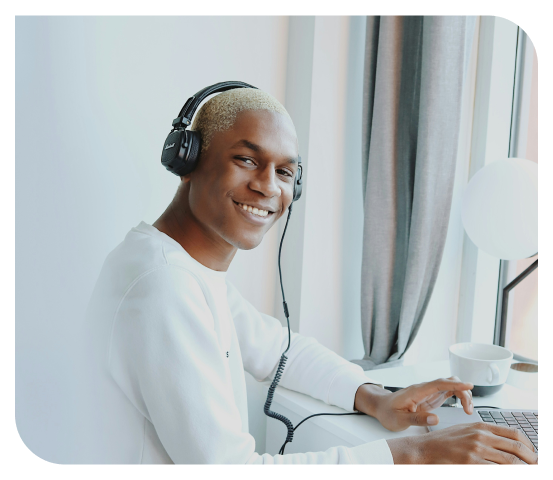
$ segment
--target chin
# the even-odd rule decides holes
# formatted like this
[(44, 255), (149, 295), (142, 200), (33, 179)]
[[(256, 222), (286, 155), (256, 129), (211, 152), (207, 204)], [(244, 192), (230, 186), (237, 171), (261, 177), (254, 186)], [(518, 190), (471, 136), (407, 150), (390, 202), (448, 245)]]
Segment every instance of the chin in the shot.
[(239, 238), (234, 238), (230, 243), (237, 248), (241, 250), (250, 250), (256, 248), (261, 243), (263, 239), (263, 235), (254, 235), (247, 237), (243, 236)]
[(261, 243), (261, 239), (258, 241), (253, 242), (251, 241), (241, 241), (234, 243), (234, 247), (235, 245), (238, 249), (245, 250), (250, 250), (255, 248)]

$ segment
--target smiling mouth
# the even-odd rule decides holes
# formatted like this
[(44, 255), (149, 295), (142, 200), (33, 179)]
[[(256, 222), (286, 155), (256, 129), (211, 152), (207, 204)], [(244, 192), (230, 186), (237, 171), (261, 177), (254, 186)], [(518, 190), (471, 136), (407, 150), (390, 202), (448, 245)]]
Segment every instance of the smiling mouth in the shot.
[(233, 201), (240, 208), (252, 214), (261, 218), (263, 218), (272, 215), (274, 212), (267, 210), (258, 209), (257, 207), (253, 207), (249, 205)]

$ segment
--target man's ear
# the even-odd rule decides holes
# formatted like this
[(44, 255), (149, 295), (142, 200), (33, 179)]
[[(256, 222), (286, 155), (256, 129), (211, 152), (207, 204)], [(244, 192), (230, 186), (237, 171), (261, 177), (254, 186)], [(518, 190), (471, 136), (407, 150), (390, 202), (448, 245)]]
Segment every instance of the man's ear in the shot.
[(180, 177), (182, 183), (185, 184), (189, 182), (190, 180), (190, 175), (192, 174), (188, 174)]

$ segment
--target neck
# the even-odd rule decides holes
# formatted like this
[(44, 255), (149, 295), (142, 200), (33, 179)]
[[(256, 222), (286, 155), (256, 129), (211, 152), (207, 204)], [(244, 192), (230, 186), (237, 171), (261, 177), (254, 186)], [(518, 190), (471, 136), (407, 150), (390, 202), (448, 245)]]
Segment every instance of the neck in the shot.
[(236, 252), (237, 248), (227, 242), (214, 232), (210, 230), (198, 221), (191, 211), (188, 202), (187, 188), (181, 185), (174, 199), (162, 215), (154, 222), (153, 226), (176, 241), (197, 261), (208, 268), (217, 271), (227, 271)]

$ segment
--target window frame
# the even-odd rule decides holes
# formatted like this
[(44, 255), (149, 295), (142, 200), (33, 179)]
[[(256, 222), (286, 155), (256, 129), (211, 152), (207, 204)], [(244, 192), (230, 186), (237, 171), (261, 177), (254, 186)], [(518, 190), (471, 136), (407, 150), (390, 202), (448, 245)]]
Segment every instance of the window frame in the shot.
[[(513, 91), (511, 123), (509, 146), (509, 157), (525, 158), (528, 137), (529, 111), (534, 55), (534, 48), (531, 41), (525, 32), (517, 26), (517, 43)], [(503, 329), (508, 330), (510, 320), (508, 314), (505, 319), (507, 325), (503, 326), (502, 318), (503, 296), (503, 290), (513, 280), (517, 261), (501, 260), (500, 264), (496, 314), (494, 334), (494, 344), (505, 347), (506, 339), (500, 337)], [(513, 359), (537, 364), (537, 360), (528, 358), (513, 352)], [(509, 291), (507, 305), (512, 304), (513, 300), (512, 295), (517, 286)]]
[[(478, 63), (471, 146), (471, 157), (467, 183), (477, 171), (494, 161), (509, 157), (511, 151), (513, 118), (514, 98), (516, 79), (519, 42), (519, 27), (510, 21), (500, 17), (484, 16), (480, 18), (478, 53)], [(498, 309), (498, 300), (506, 270), (505, 266), (501, 269), (502, 261), (477, 248), (464, 232), (457, 332), (457, 342), (495, 343)]]

